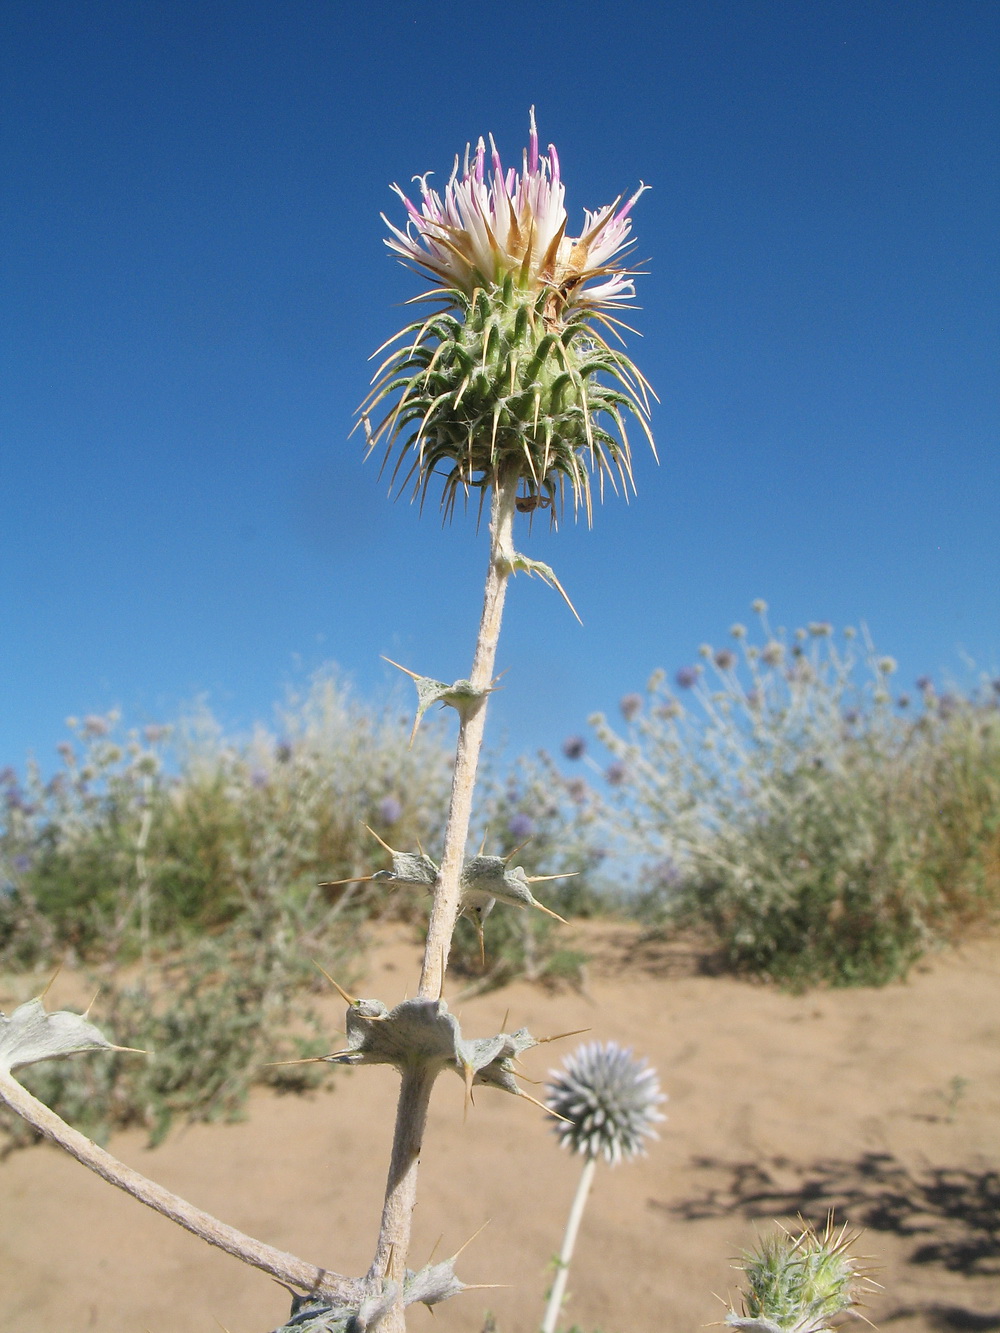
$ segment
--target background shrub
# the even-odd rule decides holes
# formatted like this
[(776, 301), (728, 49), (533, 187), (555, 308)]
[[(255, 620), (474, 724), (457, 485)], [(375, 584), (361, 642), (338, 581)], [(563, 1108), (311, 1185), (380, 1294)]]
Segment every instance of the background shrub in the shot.
[(838, 647), (830, 626), (818, 622), (790, 636), (771, 632), (761, 603), (762, 643), (750, 643), (744, 626), (733, 626), (734, 648), (700, 650), (701, 661), (677, 672), (672, 690), (663, 671), (655, 673), (644, 696), (626, 695), (620, 732), (600, 716), (591, 720), (613, 756), (606, 805), (608, 821), (636, 861), (645, 905), (662, 924), (708, 924), (728, 966), (797, 987), (813, 983), (880, 984), (902, 975), (927, 947), (997, 913), (1000, 903), (1000, 714), (997, 691), (987, 683), (973, 700), (938, 694), (922, 681), (920, 705), (889, 695), (893, 659), (878, 656), (849, 630)]

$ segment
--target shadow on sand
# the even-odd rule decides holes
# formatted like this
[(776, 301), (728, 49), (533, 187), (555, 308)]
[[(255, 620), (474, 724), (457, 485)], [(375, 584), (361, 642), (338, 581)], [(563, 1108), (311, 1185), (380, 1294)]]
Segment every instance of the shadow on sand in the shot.
[[(757, 1161), (728, 1161), (717, 1158), (696, 1158), (693, 1165), (715, 1178), (700, 1195), (677, 1202), (651, 1201), (651, 1206), (688, 1220), (738, 1215), (748, 1218), (797, 1217), (821, 1227), (831, 1211), (857, 1226), (876, 1231), (887, 1231), (915, 1242), (907, 1260), (915, 1264), (934, 1264), (969, 1277), (1000, 1277), (1000, 1172), (993, 1170), (974, 1171), (963, 1168), (938, 1168), (915, 1174), (888, 1153), (866, 1153), (853, 1162), (831, 1159), (804, 1165), (779, 1157)], [(919, 1314), (940, 1333), (986, 1333), (1000, 1329), (1000, 1312), (982, 1313), (956, 1306), (934, 1304), (917, 1307), (898, 1307), (880, 1317), (882, 1324)]]

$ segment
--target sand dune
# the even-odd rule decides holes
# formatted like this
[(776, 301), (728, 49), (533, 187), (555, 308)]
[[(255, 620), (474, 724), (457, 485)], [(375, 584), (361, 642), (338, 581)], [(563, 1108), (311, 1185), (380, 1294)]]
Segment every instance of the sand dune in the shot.
[[(771, 1217), (822, 1216), (834, 1205), (839, 1218), (867, 1228), (861, 1250), (873, 1256), (886, 1290), (867, 1313), (891, 1331), (1000, 1329), (1000, 940), (984, 938), (930, 960), (905, 985), (790, 996), (765, 986), (698, 974), (695, 951), (683, 945), (638, 947), (633, 928), (603, 924), (573, 929), (592, 953), (585, 995), (519, 985), (456, 1006), (468, 1035), (496, 1032), (506, 1015), (540, 1035), (586, 1026), (651, 1058), (670, 1097), (660, 1139), (641, 1162), (599, 1170), (570, 1279), (566, 1324), (618, 1333), (694, 1330), (723, 1316), (718, 1299), (738, 1283), (729, 1261)], [(96, 1179), (56, 1150), (45, 1146), (13, 1154), (0, 1165), (0, 1330), (123, 1333), (267, 1332), (287, 1317), (288, 1296), (269, 1279), (210, 1249)], [(155, 1151), (136, 1133), (121, 1134), (109, 1146), (124, 1159), (224, 1219), (274, 1244), (347, 1273), (367, 1268), (381, 1202), (397, 1079), (389, 1070), (365, 1069), (338, 1074), (330, 1089), (302, 1099), (255, 1092), (244, 1124), (180, 1129)], [(414, 1261), (452, 1253), (488, 1219), (491, 1224), (462, 1256), (459, 1272), (465, 1281), (508, 1284), (497, 1290), (469, 1292), (428, 1314), (421, 1306), (409, 1319), (413, 1330), (478, 1331), (487, 1307), (495, 1311), (501, 1333), (532, 1333), (540, 1321), (548, 1260), (558, 1246), (580, 1163), (561, 1150), (534, 1107), (483, 1089), (464, 1123), (462, 1085), (449, 1077), (437, 1086), (423, 1159)], [(418, 952), (402, 934), (379, 944), (361, 992), (394, 1003), (416, 987)], [(526, 1074), (541, 1081), (562, 1055), (548, 1045), (527, 1054)], [(331, 1035), (342, 1021), (342, 1004), (328, 1002)]]

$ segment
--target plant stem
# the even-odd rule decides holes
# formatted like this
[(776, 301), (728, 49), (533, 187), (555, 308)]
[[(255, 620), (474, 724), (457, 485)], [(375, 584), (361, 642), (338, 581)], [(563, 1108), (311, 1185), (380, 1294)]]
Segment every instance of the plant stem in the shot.
[(359, 1299), (357, 1282), (267, 1245), (220, 1221), (127, 1166), (69, 1125), (30, 1093), (11, 1075), (0, 1072), (0, 1099), (38, 1131), (59, 1145), (102, 1178), (209, 1243), (292, 1286), (308, 1292), (320, 1293), (341, 1302)]
[(597, 1159), (593, 1157), (588, 1157), (583, 1169), (570, 1212), (556, 1273), (550, 1293), (540, 1333), (554, 1333), (563, 1302), (570, 1264), (573, 1254), (579, 1228), (595, 1172)]
[[(460, 904), (461, 874), (465, 858), (474, 787), (485, 726), (487, 695), (468, 709), (460, 724), (443, 853), (426, 942), (419, 996), (436, 999), (442, 991), (449, 951)], [(487, 691), (492, 682), (506, 591), (513, 558), (513, 525), (518, 479), (516, 475), (498, 481), (492, 497), (490, 531), (490, 554), (482, 612), (470, 680), (473, 689)]]
[[(490, 550), (482, 612), (470, 680), (473, 687), (484, 694), (461, 716), (443, 854), (433, 902), (418, 993), (424, 999), (438, 999), (442, 993), (452, 937), (461, 903), (461, 878), (471, 817), (473, 793), (485, 726), (487, 691), (492, 682), (506, 590), (513, 559), (513, 525), (518, 478), (516, 474), (498, 480), (491, 499)], [(386, 1277), (402, 1285), (409, 1249), (413, 1209), (415, 1205), (419, 1159), (431, 1087), (415, 1070), (403, 1073), (396, 1117), (392, 1154), (378, 1242), (369, 1278)], [(380, 1324), (380, 1333), (405, 1333), (405, 1313), (400, 1299)]]

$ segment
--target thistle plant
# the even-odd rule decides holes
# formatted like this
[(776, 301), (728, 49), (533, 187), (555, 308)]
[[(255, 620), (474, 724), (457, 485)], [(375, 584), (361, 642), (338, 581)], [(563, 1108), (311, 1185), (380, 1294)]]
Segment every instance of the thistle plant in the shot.
[(400, 1090), (381, 1225), (368, 1273), (355, 1279), (276, 1250), (221, 1223), (118, 1162), (56, 1116), (13, 1076), (19, 1065), (111, 1045), (85, 1018), (70, 1014), (45, 1015), (35, 1000), (0, 1024), (0, 1099), (102, 1176), (216, 1245), (273, 1275), (298, 1292), (289, 1329), (402, 1332), (409, 1303), (433, 1305), (464, 1290), (451, 1259), (414, 1272), (407, 1266), (418, 1166), (431, 1091), (439, 1073), (454, 1072), (471, 1089), (484, 1085), (533, 1102), (516, 1081), (515, 1060), (541, 1041), (523, 1028), (478, 1039), (465, 1037), (442, 996), (457, 917), (469, 915), (480, 930), (494, 906), (557, 915), (537, 900), (531, 886), (552, 876), (528, 874), (514, 859), (521, 848), (467, 850), (473, 795), (508, 580), (518, 570), (537, 575), (562, 592), (553, 570), (514, 549), (515, 514), (546, 508), (555, 523), (568, 491), (575, 511), (592, 515), (592, 477), (627, 491), (634, 483), (626, 421), (631, 416), (651, 444), (648, 384), (625, 354), (608, 343), (624, 326), (616, 314), (634, 295), (634, 273), (621, 262), (629, 242), (631, 209), (646, 187), (585, 215), (580, 235), (570, 238), (559, 159), (554, 146), (541, 155), (533, 111), (522, 171), (504, 168), (492, 140), (467, 150), (461, 174), (457, 163), (442, 197), (421, 176), (419, 208), (396, 186), (408, 216), (403, 228), (389, 222), (389, 249), (432, 280), (431, 315), (404, 328), (388, 345), (401, 344), (380, 366), (360, 414), (370, 450), (383, 441), (393, 480), (423, 503), (436, 477), (446, 518), (475, 491), (480, 513), (488, 506), (490, 545), (482, 613), (471, 671), (453, 684), (406, 669), (418, 688), (418, 717), (434, 700), (456, 709), (460, 726), (440, 865), (419, 846), (398, 850), (379, 836), (393, 869), (351, 878), (389, 887), (431, 888), (433, 901), (417, 995), (390, 1007), (380, 1000), (347, 996), (347, 1046), (322, 1058), (331, 1063), (392, 1065), (400, 1074)]
[(631, 1051), (613, 1042), (602, 1043), (583, 1044), (564, 1063), (563, 1070), (550, 1074), (546, 1103), (555, 1120), (554, 1128), (562, 1146), (584, 1157), (584, 1166), (572, 1205), (540, 1333), (554, 1333), (563, 1303), (570, 1262), (599, 1158), (603, 1156), (612, 1166), (645, 1153), (644, 1139), (658, 1137), (653, 1125), (666, 1119), (656, 1108), (667, 1098), (660, 1092), (656, 1074), (646, 1061), (634, 1060)]
[(731, 1309), (725, 1323), (746, 1333), (828, 1333), (863, 1304), (863, 1294), (879, 1287), (851, 1252), (859, 1234), (849, 1233), (846, 1226), (836, 1229), (831, 1215), (821, 1233), (807, 1223), (796, 1236), (784, 1229), (762, 1238), (754, 1251), (745, 1252), (738, 1266), (747, 1278), (739, 1312)]

